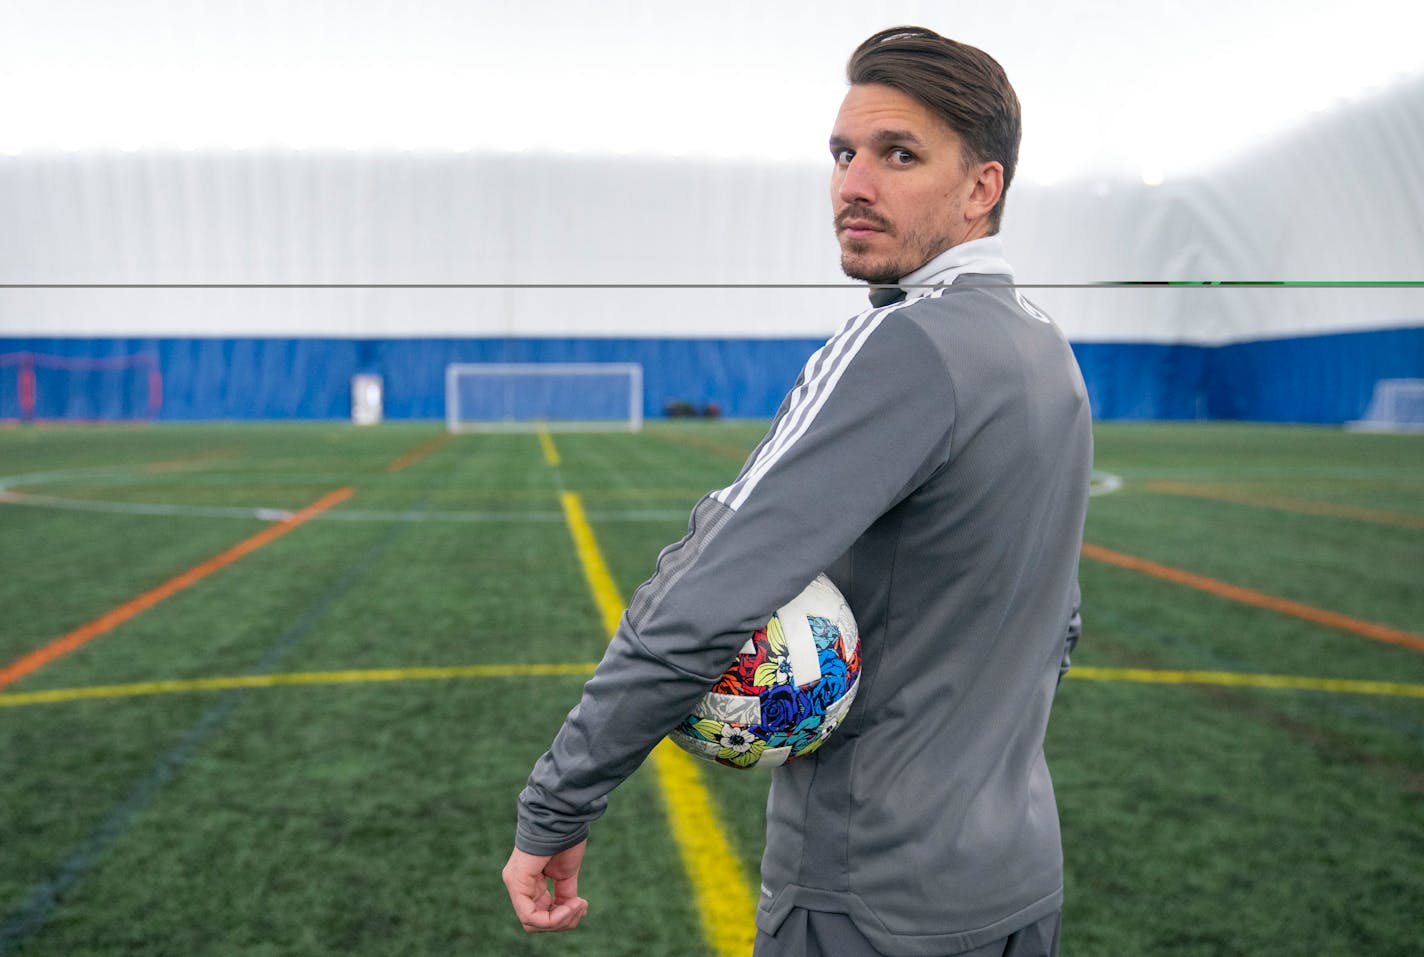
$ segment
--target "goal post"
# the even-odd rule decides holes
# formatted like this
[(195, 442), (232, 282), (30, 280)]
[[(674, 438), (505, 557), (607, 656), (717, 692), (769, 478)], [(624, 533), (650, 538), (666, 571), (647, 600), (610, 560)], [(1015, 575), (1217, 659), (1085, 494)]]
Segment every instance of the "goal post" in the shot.
[(149, 352), (107, 356), (66, 356), (24, 351), (0, 354), (0, 421), (42, 422), (64, 420), (89, 421), (148, 421), (158, 419), (163, 401), (163, 380), (157, 356)]
[(541, 428), (557, 431), (640, 431), (643, 419), (643, 367), (635, 363), (454, 363), (446, 367), (445, 398), (447, 430), (451, 432), (486, 431), (533, 431)]
[(1357, 431), (1402, 432), (1424, 432), (1424, 379), (1395, 378), (1378, 380), (1375, 385), (1370, 404), (1361, 419), (1347, 423), (1347, 428)]

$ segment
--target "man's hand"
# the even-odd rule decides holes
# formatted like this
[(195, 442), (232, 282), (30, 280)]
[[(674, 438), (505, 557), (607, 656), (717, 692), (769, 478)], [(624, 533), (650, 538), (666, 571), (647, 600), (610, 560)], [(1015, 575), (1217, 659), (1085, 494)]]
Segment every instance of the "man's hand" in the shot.
[[(551, 857), (534, 855), (515, 848), (501, 873), (517, 917), (526, 931), (531, 933), (572, 930), (588, 911), (588, 902), (576, 895), (578, 874), (587, 844), (586, 840)], [(548, 889), (548, 880), (553, 880), (553, 894)]]

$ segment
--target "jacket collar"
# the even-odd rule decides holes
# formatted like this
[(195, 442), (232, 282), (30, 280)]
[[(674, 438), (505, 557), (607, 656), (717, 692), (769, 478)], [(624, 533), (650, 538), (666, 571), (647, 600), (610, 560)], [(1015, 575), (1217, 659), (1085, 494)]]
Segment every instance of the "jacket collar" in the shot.
[(951, 247), (911, 273), (901, 278), (895, 286), (872, 288), (872, 304), (879, 305), (898, 300), (902, 296), (910, 301), (933, 293), (933, 287), (953, 283), (959, 276), (967, 273), (1005, 275), (1013, 279), (1013, 269), (1004, 257), (1002, 240), (996, 234)]

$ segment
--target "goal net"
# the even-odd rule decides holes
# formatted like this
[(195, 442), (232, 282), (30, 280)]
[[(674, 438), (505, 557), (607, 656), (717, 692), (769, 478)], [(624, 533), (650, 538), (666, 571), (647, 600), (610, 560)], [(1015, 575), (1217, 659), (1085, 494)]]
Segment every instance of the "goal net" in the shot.
[(642, 365), (628, 363), (459, 363), (446, 366), (446, 424), (450, 432), (489, 430), (641, 430), (643, 413)]
[(1362, 419), (1348, 423), (1348, 428), (1365, 431), (1424, 431), (1424, 379), (1384, 379), (1376, 382), (1371, 401)]
[(149, 353), (99, 357), (73, 357), (25, 351), (0, 354), (0, 421), (40, 422), (62, 420), (96, 421), (157, 419), (162, 405), (163, 384), (157, 357)]

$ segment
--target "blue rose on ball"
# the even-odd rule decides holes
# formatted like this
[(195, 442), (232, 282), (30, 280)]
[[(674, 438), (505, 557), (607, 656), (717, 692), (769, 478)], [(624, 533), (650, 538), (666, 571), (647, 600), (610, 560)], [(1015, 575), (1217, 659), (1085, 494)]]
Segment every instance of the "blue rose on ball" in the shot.
[(848, 672), (846, 662), (837, 655), (834, 650), (828, 649), (820, 654), (819, 664), (822, 673), (820, 681), (815, 684), (810, 695), (816, 713), (824, 713), (827, 707), (845, 694), (849, 683)]

